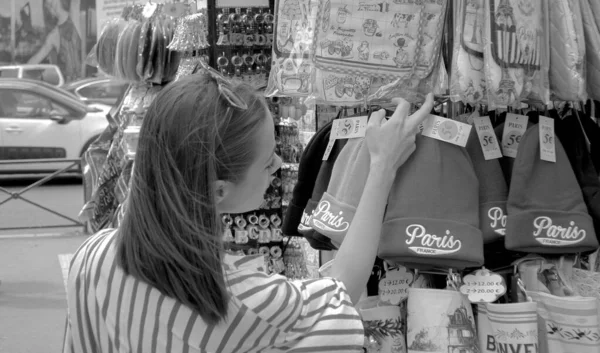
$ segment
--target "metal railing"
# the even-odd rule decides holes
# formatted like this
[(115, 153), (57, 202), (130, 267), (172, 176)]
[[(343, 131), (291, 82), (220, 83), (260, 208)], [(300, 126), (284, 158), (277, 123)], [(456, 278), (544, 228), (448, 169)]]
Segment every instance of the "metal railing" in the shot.
[(23, 197), (25, 193), (44, 184), (62, 174), (73, 172), (73, 168), (77, 168), (81, 163), (81, 159), (30, 159), (26, 160), (0, 160), (0, 168), (7, 165), (26, 164), (37, 164), (42, 163), (46, 164), (55, 163), (69, 163), (68, 165), (50, 174), (45, 176), (22, 189), (14, 192), (0, 186), (0, 195), (8, 194), (8, 197), (0, 201), (0, 208), (12, 200), (20, 200), (68, 221), (68, 224), (54, 225), (25, 226), (9, 227), (0, 227), (0, 231), (12, 230), (33, 229), (58, 228), (81, 227), (85, 226), (81, 222), (60, 212)]

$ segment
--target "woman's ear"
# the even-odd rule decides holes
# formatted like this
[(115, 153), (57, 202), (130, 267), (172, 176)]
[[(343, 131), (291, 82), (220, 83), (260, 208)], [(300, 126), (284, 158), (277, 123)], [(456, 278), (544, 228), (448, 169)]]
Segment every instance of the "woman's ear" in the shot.
[(232, 184), (229, 182), (222, 180), (218, 180), (214, 182), (214, 188), (213, 193), (214, 191), (216, 205), (218, 210), (223, 209), (224, 204), (226, 204), (228, 197), (231, 192)]

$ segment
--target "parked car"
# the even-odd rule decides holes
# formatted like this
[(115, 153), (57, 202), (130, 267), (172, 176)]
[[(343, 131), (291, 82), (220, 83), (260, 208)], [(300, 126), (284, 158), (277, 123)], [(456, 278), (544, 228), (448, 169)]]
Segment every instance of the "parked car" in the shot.
[(47, 64), (25, 64), (21, 65), (0, 66), (0, 78), (18, 78), (42, 81), (54, 86), (61, 86), (65, 84), (65, 79), (59, 67), (55, 65)]
[[(104, 105), (86, 105), (70, 92), (39, 81), (23, 79), (0, 79), (0, 160), (65, 159), (70, 160), (80, 158), (90, 145), (108, 126), (106, 115), (111, 108)], [(0, 173), (26, 173), (35, 172), (43, 173), (55, 171), (67, 167), (69, 163), (41, 163), (0, 165)]]
[(62, 86), (62, 88), (74, 94), (83, 101), (89, 104), (97, 103), (112, 106), (117, 104), (129, 86), (128, 82), (105, 77), (93, 77), (72, 82)]

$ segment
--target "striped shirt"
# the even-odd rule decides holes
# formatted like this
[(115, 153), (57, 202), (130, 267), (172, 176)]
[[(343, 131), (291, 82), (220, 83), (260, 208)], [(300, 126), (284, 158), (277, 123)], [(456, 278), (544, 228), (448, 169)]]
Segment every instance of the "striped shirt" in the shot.
[(90, 237), (75, 254), (71, 263), (68, 281), (68, 304), (69, 316), (64, 353), (119, 352), (123, 353), (186, 352), (218, 353), (241, 352), (361, 352), (364, 340), (362, 323), (342, 283), (330, 278), (296, 281), (277, 275), (269, 275), (258, 270), (247, 257), (230, 258), (224, 259), (224, 271), (231, 296), (227, 320), (217, 325), (209, 325), (193, 310), (133, 276), (126, 275), (115, 259), (115, 230), (107, 230)]

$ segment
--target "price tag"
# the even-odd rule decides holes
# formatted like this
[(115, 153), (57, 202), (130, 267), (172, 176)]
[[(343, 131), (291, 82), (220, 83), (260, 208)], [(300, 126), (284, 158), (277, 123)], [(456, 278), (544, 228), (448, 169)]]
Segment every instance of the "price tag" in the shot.
[(158, 6), (159, 5), (155, 2), (147, 2), (142, 11), (142, 16), (145, 18), (150, 18), (155, 12)]
[(333, 148), (335, 144), (336, 139), (330, 139), (325, 151), (322, 159), (323, 161), (327, 161)]
[(528, 117), (523, 115), (519, 115), (508, 113), (506, 119), (503, 132), (502, 143), (502, 151), (503, 155), (509, 157), (516, 158), (521, 138), (527, 129)]
[(502, 153), (499, 145), (492, 125), (489, 116), (482, 117), (477, 117), (472, 120), (475, 126), (483, 152), (485, 160), (497, 159), (502, 157)]
[(366, 133), (366, 129), (368, 120), (368, 116), (361, 116), (357, 117), (339, 119), (335, 120), (332, 126), (330, 138), (337, 139), (347, 139), (364, 137)]
[(389, 303), (393, 305), (398, 305), (400, 302), (408, 297), (408, 290), (413, 281), (414, 275), (404, 267), (397, 268), (399, 269), (387, 271), (384, 277), (379, 282), (379, 295), (380, 301)]
[(483, 268), (468, 275), (463, 278), (463, 284), (460, 288), (461, 293), (467, 295), (470, 302), (474, 303), (485, 302), (493, 302), (495, 301), (506, 293), (506, 284), (503, 277), (484, 268)]
[(430, 116), (423, 121), (422, 135), (457, 145), (462, 147), (466, 146), (471, 129), (471, 125), (466, 124), (453, 120), (434, 115), (428, 115)]
[(556, 156), (555, 141), (556, 139), (554, 127), (554, 120), (548, 117), (540, 116), (539, 119), (539, 128), (540, 150), (540, 154), (541, 160), (552, 162), (556, 163)]

